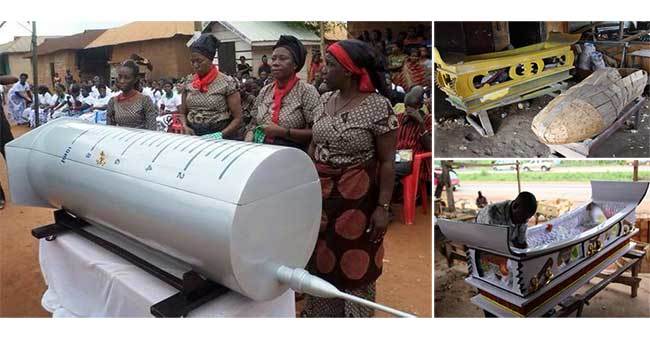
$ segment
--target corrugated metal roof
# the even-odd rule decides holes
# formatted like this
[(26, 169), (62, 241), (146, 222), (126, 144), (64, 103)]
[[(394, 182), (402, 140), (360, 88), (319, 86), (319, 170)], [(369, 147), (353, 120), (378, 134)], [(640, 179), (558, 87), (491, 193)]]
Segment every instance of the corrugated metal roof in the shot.
[[(0, 45), (0, 53), (23, 53), (31, 51), (31, 36), (19, 36), (14, 38), (14, 40), (5, 44)], [(54, 36), (38, 36), (37, 39), (37, 43), (39, 46), (43, 43), (45, 39), (52, 38)]]
[(239, 36), (241, 39), (254, 46), (265, 46), (275, 44), (281, 35), (293, 35), (304, 44), (309, 44), (311, 43), (320, 44), (320, 38), (312, 32), (304, 28), (291, 25), (285, 22), (255, 21), (219, 21), (219, 23)]
[(194, 22), (190, 21), (166, 21), (162, 22), (156, 21), (140, 21), (127, 24), (116, 28), (108, 29), (90, 44), (85, 47), (85, 49), (141, 41), (170, 38), (176, 35), (193, 35), (195, 31), (194, 26)]
[(107, 30), (104, 29), (99, 29), (95, 30), (86, 30), (82, 33), (58, 38), (47, 38), (42, 44), (38, 46), (38, 56), (43, 55), (62, 50), (76, 50), (83, 49)]

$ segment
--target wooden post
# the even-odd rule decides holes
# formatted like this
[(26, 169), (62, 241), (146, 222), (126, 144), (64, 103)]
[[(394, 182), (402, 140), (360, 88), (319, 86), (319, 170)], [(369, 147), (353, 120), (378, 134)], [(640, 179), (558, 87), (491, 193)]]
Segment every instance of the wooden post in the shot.
[(455, 212), (455, 205), (453, 193), (453, 186), (451, 183), (450, 173), (451, 167), (451, 161), (441, 161), (442, 170), (443, 174), (442, 174), (441, 178), (446, 179), (449, 181), (445, 186), (446, 187), (447, 207), (449, 212)]
[(619, 24), (619, 41), (623, 39), (624, 37), (623, 38), (624, 30), (624, 21), (620, 21)]
[(32, 57), (33, 86), (32, 91), (33, 98), (35, 118), (35, 127), (39, 127), (39, 107), (38, 84), (38, 70), (37, 47), (37, 41), (36, 22), (32, 21)]
[(521, 188), (520, 173), (519, 162), (518, 159), (515, 163), (517, 179), (518, 191), (518, 193), (521, 193)]
[(638, 181), (638, 174), (639, 162), (638, 160), (634, 160), (633, 163), (633, 181), (636, 182)]
[(319, 21), (320, 41), (320, 48), (321, 58), (324, 58), (325, 54), (325, 37), (324, 39), (325, 31), (325, 26), (323, 21)]

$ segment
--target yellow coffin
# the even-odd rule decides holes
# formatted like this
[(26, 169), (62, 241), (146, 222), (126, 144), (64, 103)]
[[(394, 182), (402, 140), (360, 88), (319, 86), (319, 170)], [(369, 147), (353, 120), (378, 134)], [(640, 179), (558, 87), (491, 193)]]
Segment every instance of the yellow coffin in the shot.
[[(574, 58), (571, 46), (579, 40), (580, 34), (568, 34), (551, 32), (545, 42), (505, 51), (469, 56), (455, 64), (447, 64), (441, 57), (438, 50), (434, 48), (434, 60), (436, 68), (435, 80), (438, 87), (449, 96), (449, 101), (459, 108), (467, 111), (480, 106), (485, 109), (491, 102), (497, 102), (509, 96), (518, 95), (538, 90), (556, 82), (570, 78), (569, 71), (573, 68)], [(497, 75), (501, 80), (497, 82), (487, 83), (481, 81)]]

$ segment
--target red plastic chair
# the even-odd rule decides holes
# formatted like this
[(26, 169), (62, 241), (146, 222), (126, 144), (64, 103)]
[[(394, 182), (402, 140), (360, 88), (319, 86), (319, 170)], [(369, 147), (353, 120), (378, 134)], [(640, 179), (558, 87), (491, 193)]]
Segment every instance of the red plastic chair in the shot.
[(418, 186), (419, 184), (423, 211), (425, 215), (428, 213), (428, 203), (426, 183), (425, 181), (420, 179), (420, 174), (422, 162), (425, 159), (431, 159), (433, 153), (429, 152), (421, 153), (415, 155), (412, 163), (412, 172), (401, 180), (403, 188), (403, 208), (402, 210), (403, 224), (410, 225), (414, 224), (416, 209), (416, 202)]
[(183, 132), (183, 126), (179, 116), (180, 115), (175, 113), (173, 114), (172, 115), (172, 123), (169, 128), (169, 132), (173, 133), (182, 134)]

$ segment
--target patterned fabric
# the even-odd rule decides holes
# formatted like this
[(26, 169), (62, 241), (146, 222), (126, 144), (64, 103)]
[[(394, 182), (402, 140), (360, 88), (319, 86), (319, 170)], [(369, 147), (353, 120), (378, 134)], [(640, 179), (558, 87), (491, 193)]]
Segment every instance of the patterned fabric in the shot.
[(241, 101), (242, 123), (240, 130), (240, 135), (245, 137), (246, 130), (252, 119), (252, 117), (255, 107), (256, 97), (252, 95), (248, 95), (243, 97)]
[(346, 168), (331, 167), (321, 163), (316, 163), (321, 185), (323, 199), (322, 203), (321, 222), (317, 243), (309, 263), (310, 272), (315, 275), (331, 283), (340, 289), (345, 288), (357, 288), (372, 283), (381, 275), (384, 255), (383, 239), (376, 243), (371, 241), (369, 225), (372, 215), (376, 208), (379, 192), (379, 186), (377, 172), (377, 163), (373, 160)]
[[(305, 301), (305, 305), (303, 310), (299, 316), (307, 318), (324, 317), (340, 317), (363, 318), (374, 317), (374, 309), (359, 304), (336, 298), (323, 298), (307, 295)], [(375, 282), (370, 284), (356, 289), (345, 289), (343, 292), (375, 302), (376, 294)]]
[(120, 102), (114, 97), (109, 100), (106, 115), (106, 124), (150, 130), (156, 130), (157, 126), (156, 119), (158, 112), (155, 106), (150, 98), (138, 92), (137, 94)]
[(197, 135), (202, 135), (221, 131), (229, 124), (232, 118), (227, 102), (227, 97), (237, 91), (237, 84), (233, 78), (220, 72), (214, 81), (209, 85), (206, 93), (202, 93), (191, 85), (186, 87), (186, 91), (187, 121), (189, 127), (193, 129)]
[[(426, 152), (421, 142), (422, 136), (426, 133), (431, 133), (432, 127), (432, 115), (420, 112), (424, 117), (424, 126), (412, 118), (405, 114), (398, 115), (399, 125), (396, 148), (397, 150), (412, 149), (414, 154)], [(420, 174), (420, 179), (428, 181), (431, 181), (431, 159), (427, 159), (422, 162), (422, 166)]]
[(398, 74), (394, 80), (395, 83), (403, 87), (407, 92), (414, 86), (419, 85), (424, 87), (426, 86), (430, 86), (431, 80), (427, 81), (427, 76), (426, 69), (421, 65), (419, 61), (414, 62), (407, 60), (404, 65), (401, 72)]
[(31, 90), (29, 83), (25, 83), (24, 85), (19, 82), (16, 82), (9, 91), (7, 105), (8, 103), (8, 109), (15, 123), (19, 124), (23, 124), (29, 122), (24, 116), (24, 111), (28, 106), (25, 99), (17, 94), (20, 92), (26, 92)]
[(316, 161), (336, 166), (348, 166), (354, 164), (362, 163), (375, 158), (376, 151), (375, 142), (375, 137), (397, 129), (399, 125), (395, 114), (388, 99), (376, 93), (371, 94), (355, 107), (338, 113), (328, 112), (333, 106), (333, 102), (340, 92), (336, 91), (324, 93), (320, 100), (324, 103), (324, 112), (316, 117), (313, 128), (313, 137), (316, 147), (314, 156)]
[(502, 202), (491, 204), (480, 210), (477, 215), (476, 223), (507, 226), (512, 229), (510, 239), (510, 241), (516, 244), (526, 244), (526, 235), (527, 225), (526, 223), (520, 224), (514, 224), (511, 219), (510, 211), (511, 207), (511, 200), (507, 200)]
[[(279, 121), (278, 125), (285, 128), (300, 129), (311, 128), (315, 117), (322, 114), (323, 110), (323, 106), (320, 100), (318, 92), (315, 87), (300, 79), (288, 94), (283, 98), (279, 116)], [(272, 121), (273, 94), (275, 85), (272, 83), (263, 87), (255, 101), (254, 108), (251, 113), (252, 118), (246, 129), (247, 132), (254, 130), (256, 126), (270, 124)], [(275, 138), (275, 144), (286, 145), (286, 142), (291, 142), (281, 138)]]

